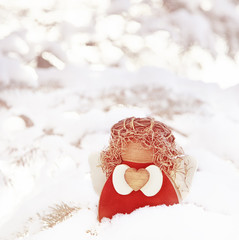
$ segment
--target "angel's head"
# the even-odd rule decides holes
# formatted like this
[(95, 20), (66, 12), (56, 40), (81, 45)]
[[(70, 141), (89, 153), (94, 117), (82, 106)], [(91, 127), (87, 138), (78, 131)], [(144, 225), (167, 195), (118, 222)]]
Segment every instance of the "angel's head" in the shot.
[(172, 133), (171, 129), (160, 121), (156, 121), (152, 118), (136, 118), (132, 117), (121, 120), (111, 128), (111, 137), (109, 147), (101, 153), (101, 158), (102, 168), (107, 177), (112, 173), (113, 169), (124, 161), (129, 161), (141, 163), (152, 162), (166, 172), (170, 174), (170, 172), (175, 170), (181, 161), (180, 157), (183, 153), (182, 149), (178, 148), (175, 143), (175, 138)]

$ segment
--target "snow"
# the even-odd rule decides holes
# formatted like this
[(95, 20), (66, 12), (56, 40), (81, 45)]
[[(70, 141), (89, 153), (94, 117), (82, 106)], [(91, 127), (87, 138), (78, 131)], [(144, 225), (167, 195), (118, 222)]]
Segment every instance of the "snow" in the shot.
[[(101, 239), (122, 238), (143, 239), (148, 236), (157, 239), (159, 235), (167, 239), (183, 238), (207, 239), (211, 238), (224, 239), (229, 234), (233, 240), (239, 236), (236, 230), (239, 213), (238, 203), (239, 199), (239, 178), (237, 148), (239, 127), (237, 105), (233, 103), (238, 100), (237, 93), (230, 89), (231, 94), (216, 85), (182, 79), (162, 69), (145, 68), (134, 73), (122, 70), (93, 71), (86, 68), (82, 71), (74, 67), (71, 72), (75, 77), (65, 81), (63, 77), (57, 81), (61, 87), (53, 88), (2, 88), (0, 99), (12, 107), (1, 109), (1, 181), (1, 239), (16, 239), (22, 234), (24, 239), (68, 238)], [(175, 129), (175, 136), (181, 146), (198, 161), (198, 171), (195, 176), (190, 194), (183, 204), (169, 207), (161, 206), (152, 208), (146, 207), (128, 215), (116, 215), (112, 221), (106, 220), (99, 224), (97, 220), (97, 207), (99, 196), (95, 191), (90, 173), (91, 169), (88, 158), (92, 153), (100, 151), (107, 146), (110, 127), (119, 120), (132, 115), (142, 117), (151, 115), (157, 119), (162, 120)], [(54, 205), (63, 203), (81, 208), (69, 218), (51, 228), (43, 229), (44, 222), (39, 216), (49, 213)], [(69, 70), (56, 70), (64, 76), (68, 76)], [(31, 120), (31, 124), (21, 116), (26, 116)], [(81, 73), (82, 78), (76, 73)]]
[[(219, 60), (214, 62), (203, 47), (208, 47), (217, 51), (216, 38), (211, 32), (207, 19), (197, 10), (202, 3), (197, 0), (189, 2), (184, 0), (178, 2), (185, 5), (185, 9), (179, 9), (171, 15), (160, 7), (161, 21), (154, 22), (158, 17), (147, 4), (140, 1), (99, 1), (70, 1), (72, 7), (64, 1), (10, 1), (2, 0), (0, 4), (0, 138), (0, 240), (87, 239), (93, 240), (124, 239), (227, 239), (238, 239), (239, 205), (239, 162), (238, 153), (239, 131), (238, 65), (224, 56), (227, 46), (220, 49)], [(151, 116), (167, 124), (172, 128), (178, 144), (190, 155), (198, 161), (198, 167), (189, 196), (182, 204), (171, 206), (144, 207), (126, 215), (118, 214), (112, 220), (104, 219), (100, 224), (97, 219), (97, 208), (101, 184), (96, 175), (102, 173), (100, 169), (94, 162), (101, 150), (107, 147), (111, 126), (119, 120), (130, 116), (142, 117)], [(227, 3), (222, 0), (215, 10), (218, 15), (226, 15), (235, 14), (231, 0)], [(177, 41), (191, 40), (198, 42), (201, 46), (192, 46), (182, 59), (178, 57), (181, 50)], [(183, 28), (184, 40), (180, 37), (172, 23)], [(51, 215), (56, 220), (55, 224), (49, 225), (48, 219)], [(193, 67), (195, 62), (203, 65), (201, 71)], [(211, 11), (206, 0), (204, 2), (205, 11)], [(158, 1), (152, 1), (152, 6), (161, 6)], [(187, 77), (198, 75), (197, 81)], [(231, 21), (236, 22), (238, 17), (232, 16)], [(141, 20), (134, 16), (143, 15)], [(233, 86), (226, 89), (219, 86)], [(94, 19), (93, 26), (90, 18)], [(101, 175), (101, 182), (105, 178)]]

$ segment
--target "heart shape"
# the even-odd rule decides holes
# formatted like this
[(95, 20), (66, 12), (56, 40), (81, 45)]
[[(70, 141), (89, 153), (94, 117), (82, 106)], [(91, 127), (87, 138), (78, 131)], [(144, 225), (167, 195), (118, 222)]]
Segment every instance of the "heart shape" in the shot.
[(125, 172), (124, 177), (127, 183), (134, 191), (138, 191), (139, 190), (148, 182), (150, 174), (149, 173), (146, 169), (142, 168), (137, 170), (134, 168), (128, 168)]

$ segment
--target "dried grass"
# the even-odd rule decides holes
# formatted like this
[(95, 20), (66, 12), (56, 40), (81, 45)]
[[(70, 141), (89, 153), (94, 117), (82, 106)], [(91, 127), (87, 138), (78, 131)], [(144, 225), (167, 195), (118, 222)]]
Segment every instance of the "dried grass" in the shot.
[(72, 217), (73, 213), (74, 213), (79, 210), (80, 210), (80, 207), (74, 206), (70, 206), (63, 202), (60, 204), (56, 204), (55, 206), (51, 207), (50, 208), (50, 213), (47, 214), (42, 216), (39, 215), (40, 218), (43, 224), (44, 228), (51, 228), (55, 226), (57, 224), (71, 217)]

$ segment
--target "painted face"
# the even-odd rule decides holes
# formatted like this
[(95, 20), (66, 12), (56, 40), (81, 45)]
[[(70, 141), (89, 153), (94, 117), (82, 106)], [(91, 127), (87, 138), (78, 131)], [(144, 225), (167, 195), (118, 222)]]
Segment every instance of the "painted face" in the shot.
[(123, 149), (122, 150), (122, 154), (121, 154), (123, 162), (124, 161), (140, 163), (151, 163), (153, 158), (153, 154), (152, 150), (143, 148), (141, 144), (137, 142), (131, 142), (127, 144), (127, 146)]

